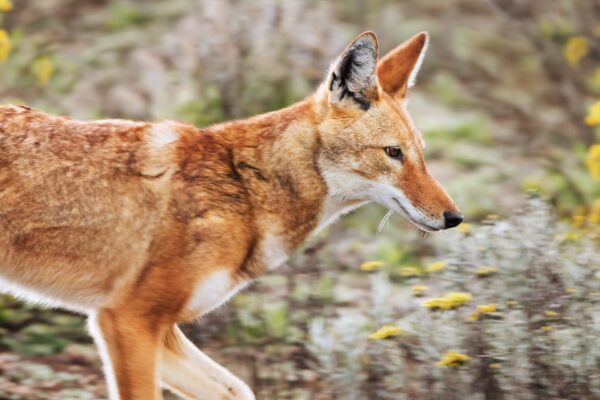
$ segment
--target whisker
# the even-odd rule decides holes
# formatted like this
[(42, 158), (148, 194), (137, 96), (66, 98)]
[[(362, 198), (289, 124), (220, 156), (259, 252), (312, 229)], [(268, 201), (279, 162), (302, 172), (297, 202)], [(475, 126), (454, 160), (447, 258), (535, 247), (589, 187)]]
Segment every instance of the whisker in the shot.
[(378, 227), (377, 232), (378, 233), (380, 233), (383, 229), (387, 223), (389, 219), (394, 212), (395, 211), (389, 210), (384, 216), (381, 221)]

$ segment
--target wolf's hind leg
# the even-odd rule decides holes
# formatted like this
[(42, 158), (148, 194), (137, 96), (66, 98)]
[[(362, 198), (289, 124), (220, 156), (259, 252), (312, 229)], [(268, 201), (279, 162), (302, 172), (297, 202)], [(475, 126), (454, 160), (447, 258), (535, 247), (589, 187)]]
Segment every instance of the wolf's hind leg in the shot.
[(211, 400), (215, 399), (224, 400), (254, 400), (255, 397), (249, 387), (241, 380), (203, 353), (192, 343), (185, 336), (175, 324), (166, 334), (163, 344), (160, 371), (161, 380), (165, 386), (180, 395), (188, 399), (200, 400)]

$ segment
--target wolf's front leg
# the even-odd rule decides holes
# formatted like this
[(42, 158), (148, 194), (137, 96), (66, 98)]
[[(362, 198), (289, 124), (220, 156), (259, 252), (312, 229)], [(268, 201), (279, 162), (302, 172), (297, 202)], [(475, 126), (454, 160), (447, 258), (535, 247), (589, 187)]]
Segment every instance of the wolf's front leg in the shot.
[(162, 353), (160, 371), (161, 380), (166, 387), (186, 398), (196, 400), (254, 400), (255, 397), (249, 387), (241, 380), (203, 353), (192, 343), (185, 336), (175, 324), (165, 336)]
[(124, 308), (116, 309), (102, 309), (95, 315), (91, 316), (89, 322), (90, 330), (100, 350), (103, 362), (111, 400), (158, 400), (162, 398), (159, 389), (157, 374), (157, 360), (160, 344), (163, 339), (166, 328), (161, 330), (159, 326), (155, 326), (144, 316)]

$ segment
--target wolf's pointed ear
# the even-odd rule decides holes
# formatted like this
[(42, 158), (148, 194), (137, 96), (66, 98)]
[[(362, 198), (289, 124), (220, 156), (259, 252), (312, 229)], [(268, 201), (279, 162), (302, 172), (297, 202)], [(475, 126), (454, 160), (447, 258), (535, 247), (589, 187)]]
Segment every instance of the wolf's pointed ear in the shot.
[(364, 32), (353, 40), (351, 44), (343, 51), (334, 64), (329, 74), (328, 81), (328, 86), (330, 93), (330, 102), (333, 104), (338, 104), (344, 101), (353, 102), (364, 110), (368, 110), (372, 101), (376, 99), (378, 95), (378, 88), (376, 72), (378, 52), (378, 46), (377, 39), (374, 33), (370, 32)]
[(378, 64), (377, 69), (377, 73), (380, 84), (383, 90), (392, 96), (399, 98), (403, 98), (407, 93), (408, 89), (413, 86), (425, 55), (429, 40), (427, 32), (421, 32), (408, 40), (384, 56)]

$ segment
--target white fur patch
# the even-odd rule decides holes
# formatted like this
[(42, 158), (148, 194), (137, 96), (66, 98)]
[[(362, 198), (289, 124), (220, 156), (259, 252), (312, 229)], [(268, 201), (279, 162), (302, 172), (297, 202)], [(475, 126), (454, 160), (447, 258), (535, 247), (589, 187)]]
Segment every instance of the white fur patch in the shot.
[(420, 228), (428, 231), (441, 229), (445, 228), (443, 219), (435, 219), (430, 217), (414, 206), (401, 190), (387, 182), (373, 181), (348, 171), (324, 171), (323, 174), (328, 187), (330, 196), (342, 203), (347, 200), (374, 201), (390, 209), (403, 215)]
[(342, 201), (335, 197), (328, 195), (325, 200), (324, 206), (316, 229), (314, 230), (313, 234), (316, 234), (323, 229), (334, 222), (343, 215), (344, 215), (365, 204), (368, 201), (358, 201), (354, 202)]
[[(174, 159), (175, 157), (175, 148), (173, 144), (176, 143), (180, 136), (177, 130), (177, 123), (172, 121), (164, 121), (159, 123), (153, 124), (150, 130), (146, 134), (145, 140), (148, 151), (148, 156), (142, 160), (142, 172), (144, 175), (158, 177), (162, 175), (162, 179), (154, 181), (153, 184), (167, 183), (175, 169)], [(170, 171), (172, 173), (165, 173)]]
[(155, 150), (159, 150), (175, 142), (179, 139), (179, 134), (176, 128), (176, 123), (172, 121), (165, 121), (154, 124), (148, 135), (148, 143), (151, 148)]
[(269, 270), (272, 270), (280, 266), (287, 261), (289, 255), (285, 244), (281, 238), (275, 235), (267, 234), (263, 240), (261, 245), (263, 261)]
[(201, 281), (195, 289), (195, 291), (188, 303), (187, 310), (201, 314), (205, 314), (217, 308), (226, 302), (238, 292), (251, 282), (247, 281), (235, 284), (231, 276), (230, 270), (217, 270)]
[(102, 361), (104, 374), (107, 384), (109, 395), (109, 399), (114, 400), (118, 400), (120, 397), (118, 391), (117, 385), (111, 358), (104, 338), (98, 324), (96, 313), (91, 313), (88, 318), (88, 330), (91, 336), (92, 336), (97, 347)]
[(325, 169), (323, 172), (323, 176), (326, 182), (329, 191), (329, 195), (341, 202), (345, 202), (347, 200), (369, 200), (365, 193), (373, 186), (374, 182), (348, 171), (340, 170), (329, 170)]
[(87, 314), (95, 310), (106, 300), (106, 296), (100, 293), (94, 291), (77, 293), (79, 294), (69, 301), (59, 298), (60, 293), (65, 293), (69, 291), (65, 288), (60, 288), (56, 289), (51, 287), (33, 289), (10, 281), (0, 277), (0, 292), (9, 293), (15, 297), (47, 307), (52, 308), (65, 308), (74, 311)]
[(93, 121), (94, 123), (103, 124), (107, 124), (125, 127), (125, 126), (130, 127), (130, 126), (143, 125), (143, 123), (138, 122), (129, 120), (119, 119), (102, 119)]
[(408, 87), (410, 88), (414, 86), (415, 85), (417, 76), (421, 67), (427, 51), (429, 46), (429, 36), (430, 35), (426, 34), (426, 39), (419, 56), (418, 59), (409, 76), (408, 83)]
[(377, 67), (377, 43), (375, 38), (368, 34), (364, 34), (356, 39), (337, 59), (330, 69), (329, 73), (328, 86), (331, 90), (332, 94), (331, 99), (332, 103), (336, 103), (345, 98), (346, 90), (357, 95), (361, 95), (366, 91), (377, 86), (376, 65)]
[(375, 201), (404, 216), (420, 228), (427, 231), (432, 231), (444, 229), (445, 220), (432, 218), (419, 209), (414, 207), (412, 203), (401, 190), (391, 184), (382, 182), (374, 185), (370, 191), (370, 197)]
[(330, 224), (334, 222), (341, 216), (365, 204), (372, 199), (367, 195), (375, 183), (352, 172), (340, 170), (324, 170), (323, 175), (328, 188), (328, 194), (325, 201), (318, 225), (314, 232), (314, 235)]
[(162, 362), (160, 363), (161, 379), (164, 385), (177, 393), (186, 393), (186, 398), (203, 399), (244, 400), (256, 400), (250, 388), (241, 380), (203, 353), (183, 335), (180, 331), (176, 328), (181, 354), (174, 353), (168, 350), (164, 352)]

